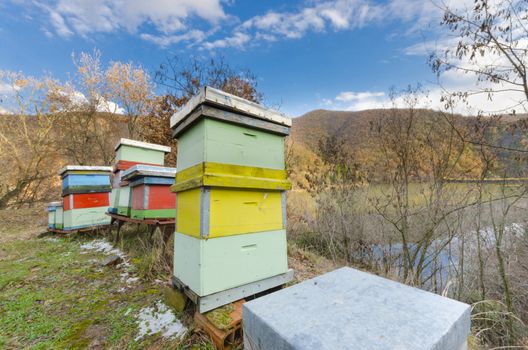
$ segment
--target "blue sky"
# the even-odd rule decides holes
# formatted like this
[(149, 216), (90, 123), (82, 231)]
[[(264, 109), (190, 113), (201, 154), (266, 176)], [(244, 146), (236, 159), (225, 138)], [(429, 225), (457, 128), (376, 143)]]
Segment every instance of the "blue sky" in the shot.
[(72, 52), (100, 50), (104, 61), (120, 60), (137, 62), (152, 73), (167, 56), (176, 54), (182, 57), (193, 55), (205, 57), (222, 54), (234, 67), (248, 68), (257, 76), (268, 105), (280, 106), (281, 111), (292, 116), (297, 116), (316, 108), (355, 110), (387, 106), (387, 90), (392, 87), (402, 87), (420, 82), (426, 85), (436, 80), (427, 64), (427, 46), (444, 39), (438, 27), (441, 13), (432, 2), (415, 0), (321, 0), (299, 1), (183, 0), (60, 0), (50, 1), (0, 0), (0, 70), (20, 71), (37, 77), (47, 72), (63, 80), (75, 70), (71, 57)]

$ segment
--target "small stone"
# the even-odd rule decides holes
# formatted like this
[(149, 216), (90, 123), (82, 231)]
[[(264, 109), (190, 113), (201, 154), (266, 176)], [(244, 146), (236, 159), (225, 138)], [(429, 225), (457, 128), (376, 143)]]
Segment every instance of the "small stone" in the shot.
[(114, 266), (122, 262), (122, 258), (120, 256), (116, 255), (111, 255), (107, 257), (101, 262), (101, 266), (106, 266), (111, 267), (109, 266)]
[(187, 298), (184, 294), (176, 289), (172, 288), (165, 288), (164, 292), (164, 296), (165, 302), (168, 305), (177, 312), (182, 312), (185, 308), (185, 306)]

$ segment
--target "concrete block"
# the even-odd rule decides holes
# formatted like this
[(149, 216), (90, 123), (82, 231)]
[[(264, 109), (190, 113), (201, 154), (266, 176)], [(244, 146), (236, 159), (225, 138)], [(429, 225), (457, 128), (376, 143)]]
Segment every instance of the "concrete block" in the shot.
[(246, 350), (362, 349), (379, 350), (397, 349), (406, 350), (461, 350), (467, 348), (467, 338), (470, 332), (470, 306), (457, 301), (350, 268), (342, 268), (326, 274), (246, 303), (243, 308), (244, 341)]

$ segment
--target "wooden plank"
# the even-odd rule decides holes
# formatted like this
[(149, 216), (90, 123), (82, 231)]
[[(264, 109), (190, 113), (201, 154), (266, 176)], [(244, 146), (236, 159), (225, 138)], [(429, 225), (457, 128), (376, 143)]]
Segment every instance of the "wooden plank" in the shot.
[(143, 177), (147, 176), (165, 178), (174, 178), (176, 173), (176, 168), (157, 166), (137, 164), (124, 171), (122, 175), (122, 179), (130, 181), (138, 177)]
[(290, 134), (290, 128), (285, 126), (280, 125), (238, 114), (231, 112), (225, 111), (206, 105), (200, 106), (194, 111), (181, 123), (177, 127), (173, 129), (172, 134), (173, 138), (177, 138), (190, 128), (194, 124), (198, 121), (204, 118), (210, 118), (224, 122), (238, 125), (268, 132), (283, 136), (286, 136)]
[(209, 320), (207, 316), (197, 311), (195, 312), (194, 317), (195, 326), (198, 328), (203, 330), (212, 340), (218, 350), (230, 350), (242, 343), (242, 306), (245, 301), (242, 299), (231, 304), (232, 310), (228, 315), (231, 321), (226, 325), (222, 325), (221, 328)]
[(237, 300), (251, 296), (286, 284), (292, 280), (294, 275), (294, 269), (288, 269), (285, 273), (254, 282), (249, 283), (245, 285), (233, 288), (200, 298), (197, 307), (198, 311), (203, 313), (224, 305), (228, 304)]
[(202, 111), (202, 115), (221, 121), (236, 124), (277, 134), (282, 136), (286, 136), (290, 134), (290, 127), (268, 122), (268, 121), (257, 119), (240, 114), (232, 112), (221, 110), (217, 108), (210, 106), (204, 105)]
[(90, 166), (72, 165), (68, 165), (62, 168), (61, 168), (58, 174), (62, 175), (67, 172), (80, 172), (80, 173), (84, 172), (88, 173), (99, 172), (111, 172), (113, 168), (106, 166)]
[(119, 222), (127, 222), (139, 224), (154, 225), (170, 225), (174, 225), (175, 221), (174, 219), (160, 220), (162, 219), (143, 219), (145, 220), (131, 218), (129, 217), (113, 213), (106, 213), (106, 215)]
[(167, 146), (139, 141), (125, 138), (121, 138), (114, 148), (116, 152), (120, 147), (125, 146), (129, 146), (137, 148), (148, 149), (158, 151), (165, 153), (169, 153), (171, 152), (171, 148)]
[(293, 279), (294, 273), (294, 269), (288, 269), (286, 272), (281, 274), (257, 281), (252, 282), (209, 295), (200, 297), (195, 293), (183, 282), (175, 276), (172, 277), (173, 286), (178, 289), (183, 291), (196, 305), (198, 312), (203, 313), (233, 302), (271, 289), (285, 284), (289, 282)]
[(71, 234), (83, 232), (96, 231), (101, 230), (108, 229), (112, 226), (108, 225), (98, 225), (94, 226), (89, 226), (72, 229), (59, 228), (51, 229), (48, 228), (48, 232), (60, 233), (61, 234)]
[(190, 101), (171, 117), (170, 124), (172, 129), (184, 121), (188, 115), (200, 105), (205, 104), (209, 104), (215, 106), (220, 109), (228, 111), (232, 111), (263, 120), (290, 127), (292, 124), (291, 119), (278, 112), (237, 96), (209, 87), (204, 87), (197, 96), (193, 97)]

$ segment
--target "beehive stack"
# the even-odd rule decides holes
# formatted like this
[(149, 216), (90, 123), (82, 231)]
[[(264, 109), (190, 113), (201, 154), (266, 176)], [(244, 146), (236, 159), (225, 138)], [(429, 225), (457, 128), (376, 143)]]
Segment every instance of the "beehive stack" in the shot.
[(123, 172), (122, 179), (128, 182), (131, 189), (131, 210), (130, 217), (136, 219), (174, 219), (176, 214), (176, 197), (175, 193), (171, 192), (170, 187), (174, 183), (175, 179), (176, 169), (167, 167), (144, 165), (135, 165)]
[(63, 227), (63, 205), (61, 201), (55, 201), (57, 202), (52, 202), (48, 203), (47, 207), (48, 217), (48, 228), (53, 229), (62, 229)]
[(131, 190), (128, 181), (124, 181), (122, 178), (124, 171), (137, 164), (160, 166), (164, 166), (164, 157), (166, 153), (170, 153), (170, 147), (123, 138), (122, 137), (115, 147), (116, 155), (115, 159), (114, 172), (112, 183), (112, 203), (109, 211), (124, 216), (130, 216), (131, 210)]
[(63, 211), (63, 222), (64, 230), (73, 230), (81, 228), (110, 224), (110, 218), (106, 215), (109, 205), (109, 195), (111, 190), (110, 177), (112, 167), (96, 166), (73, 166), (69, 165), (62, 169), (59, 174), (62, 180)]
[(178, 139), (178, 155), (176, 181), (172, 188), (177, 194), (177, 212), (174, 245), (174, 284), (187, 290), (196, 303), (199, 311), (203, 312), (239, 299), (288, 282), (293, 277), (293, 271), (288, 270), (287, 264), (285, 191), (291, 188), (285, 169), (284, 154), (284, 138), (289, 132), (292, 120), (259, 105), (212, 88), (207, 87), (170, 119), (173, 136)]

